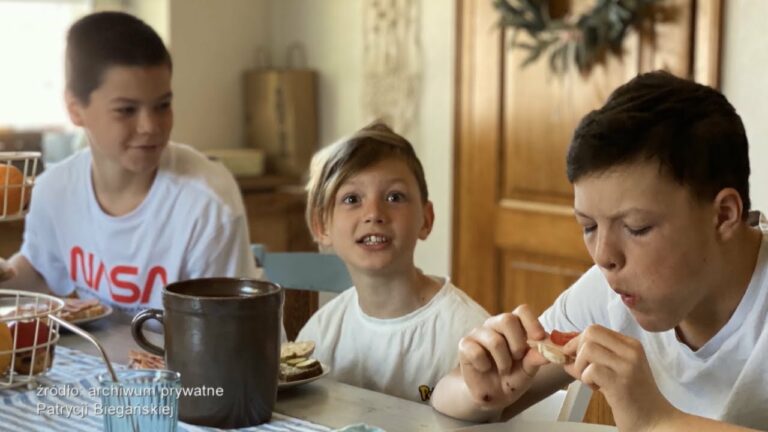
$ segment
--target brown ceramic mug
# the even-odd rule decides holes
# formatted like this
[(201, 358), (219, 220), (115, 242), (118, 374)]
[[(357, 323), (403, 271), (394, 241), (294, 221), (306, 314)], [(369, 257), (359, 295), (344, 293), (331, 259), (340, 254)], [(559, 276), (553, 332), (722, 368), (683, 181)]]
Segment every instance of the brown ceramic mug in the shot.
[[(192, 424), (222, 428), (235, 428), (258, 425), (270, 419), (276, 398), (281, 336), (283, 292), (279, 286), (265, 281), (229, 278), (211, 278), (182, 281), (170, 284), (163, 289), (163, 310), (155, 309), (144, 310), (135, 316), (131, 326), (134, 339), (145, 350), (165, 357), (167, 368), (181, 374), (182, 389), (199, 394), (182, 395), (179, 400), (179, 420)], [(160, 321), (164, 328), (164, 349), (148, 342), (142, 332), (142, 324), (151, 318)]]

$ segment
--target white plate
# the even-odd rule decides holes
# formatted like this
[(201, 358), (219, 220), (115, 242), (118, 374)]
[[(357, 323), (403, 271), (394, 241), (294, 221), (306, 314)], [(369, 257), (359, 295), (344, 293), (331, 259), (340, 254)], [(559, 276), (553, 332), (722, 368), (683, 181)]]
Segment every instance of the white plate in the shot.
[(73, 324), (80, 325), (89, 323), (98, 320), (102, 319), (112, 314), (113, 310), (111, 306), (102, 303), (101, 305), (104, 309), (103, 313), (95, 316), (68, 321)]
[(322, 370), (323, 370), (321, 374), (316, 376), (300, 380), (288, 382), (283, 381), (278, 379), (278, 390), (282, 390), (306, 384), (322, 378), (330, 372), (331, 368), (325, 364), (321, 363)]
[[(107, 317), (113, 313), (113, 309), (108, 305), (102, 304), (104, 311), (100, 314), (95, 316), (68, 321), (73, 324), (80, 325), (85, 324)], [(15, 307), (11, 306), (4, 306), (0, 308), (0, 316), (4, 315), (11, 312), (15, 310)]]

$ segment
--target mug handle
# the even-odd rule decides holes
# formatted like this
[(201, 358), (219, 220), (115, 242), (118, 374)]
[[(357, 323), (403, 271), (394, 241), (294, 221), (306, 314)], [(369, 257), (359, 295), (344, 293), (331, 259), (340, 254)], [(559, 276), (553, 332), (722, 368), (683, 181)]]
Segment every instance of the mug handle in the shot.
[(149, 342), (143, 334), (143, 325), (145, 321), (152, 319), (156, 320), (163, 324), (163, 311), (159, 309), (148, 309), (140, 312), (134, 317), (131, 323), (131, 333), (134, 339), (140, 347), (153, 354), (165, 357), (165, 350)]

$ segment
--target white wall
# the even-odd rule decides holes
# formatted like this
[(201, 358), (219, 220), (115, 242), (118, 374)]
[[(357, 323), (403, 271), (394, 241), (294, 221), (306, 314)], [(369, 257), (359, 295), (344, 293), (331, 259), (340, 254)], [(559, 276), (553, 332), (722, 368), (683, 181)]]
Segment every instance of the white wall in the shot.
[(768, 17), (768, 2), (764, 0), (730, 0), (726, 3), (722, 65), (722, 88), (724, 93), (742, 117), (750, 144), (750, 157), (752, 174), (750, 183), (753, 208), (768, 211), (768, 122), (766, 118), (768, 111), (768, 79), (765, 72), (768, 67), (768, 52), (764, 30), (765, 21)]
[(170, 23), (169, 18), (169, 0), (132, 0), (128, 6), (128, 11), (133, 14), (139, 17), (143, 20), (155, 30), (167, 45), (170, 43), (169, 27)]
[[(364, 119), (361, 108), (362, 54), (362, 0), (282, 0), (271, 4), (272, 20), (271, 39), (273, 67), (285, 67), (285, 52), (289, 45), (299, 41), (306, 49), (308, 67), (319, 72), (320, 144), (326, 145), (363, 126)], [(424, 167), (432, 201), (435, 205), (436, 223), (430, 238), (416, 249), (416, 264), (430, 274), (450, 275), (453, 162), (453, 121), (455, 34), (455, 2), (451, 0), (421, 0), (421, 42), (423, 57), (423, 86), (418, 124), (407, 137), (414, 145)]]
[(221, 1), (199, 0), (170, 0), (169, 10), (170, 24), (170, 48), (174, 63), (173, 80), (175, 123), (171, 139), (203, 148), (238, 147), (244, 144), (243, 72), (255, 64), (255, 54), (258, 47), (269, 45), (268, 0), (231, 0)]

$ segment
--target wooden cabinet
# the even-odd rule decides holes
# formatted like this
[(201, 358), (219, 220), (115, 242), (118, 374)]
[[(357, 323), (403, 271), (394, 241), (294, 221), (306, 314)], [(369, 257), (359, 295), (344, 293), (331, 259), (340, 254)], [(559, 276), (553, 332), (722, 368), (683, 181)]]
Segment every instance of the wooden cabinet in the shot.
[(306, 197), (303, 186), (288, 178), (273, 176), (262, 176), (264, 177), (239, 178), (238, 182), (241, 188), (248, 217), (249, 230), (251, 242), (264, 244), (269, 251), (309, 251), (316, 250), (316, 246), (312, 240), (305, 222), (304, 213)]

